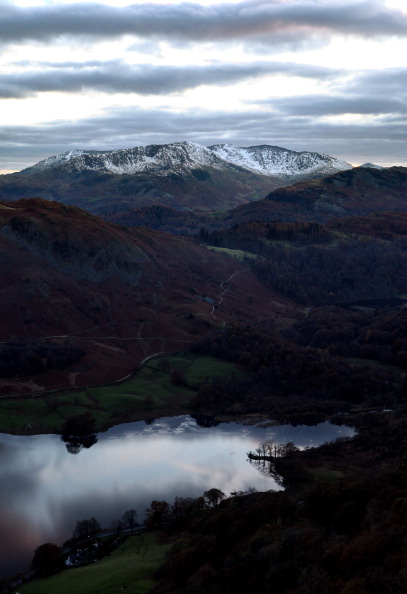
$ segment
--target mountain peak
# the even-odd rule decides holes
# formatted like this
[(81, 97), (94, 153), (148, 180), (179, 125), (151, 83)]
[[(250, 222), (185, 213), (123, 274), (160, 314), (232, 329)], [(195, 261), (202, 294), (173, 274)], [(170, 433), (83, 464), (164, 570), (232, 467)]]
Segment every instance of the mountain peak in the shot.
[(298, 152), (280, 147), (268, 145), (261, 145), (244, 147), (240, 147), (229, 144), (215, 145), (208, 147), (215, 152), (218, 156), (235, 164), (265, 175), (282, 176), (301, 175), (320, 174), (321, 176), (330, 174), (338, 171), (353, 168), (350, 164), (335, 158), (328, 155), (306, 151)]
[(337, 171), (352, 168), (350, 164), (332, 157), (314, 152), (298, 152), (272, 145), (263, 145), (242, 147), (231, 144), (218, 144), (207, 147), (191, 141), (181, 141), (167, 144), (140, 146), (132, 148), (108, 151), (82, 150), (76, 149), (48, 158), (20, 172), (28, 175), (56, 167), (61, 167), (77, 172), (89, 170), (122, 175), (146, 172), (153, 172), (160, 175), (167, 175), (171, 173), (184, 173), (200, 167), (212, 167), (219, 170), (232, 170), (236, 168), (243, 168), (255, 173), (268, 176), (288, 176), (316, 174), (327, 175)]
[(274, 189), (309, 179), (327, 176), (343, 170), (352, 169), (351, 165), (332, 157), (314, 152), (298, 152), (272, 145), (263, 145), (242, 147), (231, 144), (220, 144), (207, 147), (198, 143), (184, 140), (167, 144), (158, 144), (106, 151), (75, 149), (50, 157), (20, 172), (0, 177), (0, 199), (9, 200), (34, 197), (54, 200), (81, 207), (96, 214), (112, 213), (157, 204), (168, 206), (177, 210), (225, 210), (260, 199)]
[(380, 165), (374, 164), (369, 162), (358, 166), (360, 168), (366, 168), (377, 169), (381, 170), (386, 168)]

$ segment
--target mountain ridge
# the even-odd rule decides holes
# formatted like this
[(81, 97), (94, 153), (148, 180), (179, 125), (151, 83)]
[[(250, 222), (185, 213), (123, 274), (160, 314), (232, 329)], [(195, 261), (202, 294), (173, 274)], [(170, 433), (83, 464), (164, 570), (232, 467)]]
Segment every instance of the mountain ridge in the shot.
[(76, 170), (92, 170), (115, 173), (120, 175), (139, 173), (145, 171), (154, 171), (165, 175), (169, 170), (175, 172), (194, 169), (198, 166), (207, 166), (226, 170), (240, 167), (269, 176), (309, 174), (321, 171), (327, 174), (334, 171), (352, 168), (350, 164), (325, 154), (306, 151), (299, 152), (272, 145), (259, 145), (244, 147), (228, 144), (217, 144), (206, 147), (197, 143), (183, 141), (161, 145), (148, 145), (125, 149), (117, 149), (110, 151), (81, 150), (77, 149), (47, 158), (19, 173), (27, 175), (56, 166), (69, 164)]
[(314, 179), (353, 166), (328, 156), (315, 153), (299, 153), (278, 147), (263, 145), (243, 148), (232, 145), (216, 145), (209, 147), (189, 142), (179, 142), (165, 145), (151, 145), (111, 151), (93, 151), (72, 150), (46, 159), (20, 172), (0, 176), (0, 200), (16, 200), (24, 198), (40, 198), (80, 207), (99, 215), (112, 214), (133, 208), (157, 205), (167, 206), (180, 211), (222, 211), (258, 200), (276, 188), (306, 179)]

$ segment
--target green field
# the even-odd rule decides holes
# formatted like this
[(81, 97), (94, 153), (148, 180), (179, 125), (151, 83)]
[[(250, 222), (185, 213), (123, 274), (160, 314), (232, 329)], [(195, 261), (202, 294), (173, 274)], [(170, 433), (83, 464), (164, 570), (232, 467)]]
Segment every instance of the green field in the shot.
[(319, 481), (328, 482), (334, 482), (341, 478), (345, 476), (344, 472), (326, 467), (318, 467), (316, 468), (311, 468), (310, 470), (315, 479)]
[(205, 246), (211, 251), (215, 251), (215, 252), (228, 255), (241, 262), (244, 262), (248, 258), (256, 258), (261, 257), (251, 252), (242, 250), (213, 246)]
[(174, 356), (151, 360), (130, 379), (121, 383), (100, 387), (94, 387), (74, 392), (63, 391), (41, 396), (29, 397), (8, 397), (0, 400), (0, 432), (13, 433), (59, 433), (64, 422), (68, 417), (82, 414), (87, 411), (91, 412), (96, 421), (96, 430), (102, 430), (112, 425), (129, 421), (183, 414), (189, 411), (189, 401), (201, 384), (216, 377), (229, 377), (243, 375), (233, 364), (208, 357), (186, 353)]
[(116, 594), (123, 592), (130, 594), (146, 594), (151, 591), (154, 585), (153, 573), (163, 562), (170, 545), (159, 543), (156, 533), (144, 533), (144, 534), (128, 537), (126, 541), (108, 556), (97, 562), (83, 567), (68, 569), (54, 576), (30, 581), (18, 587), (18, 591), (22, 594)]

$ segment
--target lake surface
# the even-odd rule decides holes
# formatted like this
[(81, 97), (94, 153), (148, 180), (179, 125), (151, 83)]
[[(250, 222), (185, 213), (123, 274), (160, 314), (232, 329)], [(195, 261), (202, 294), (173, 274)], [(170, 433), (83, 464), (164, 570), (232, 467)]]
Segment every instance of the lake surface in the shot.
[(56, 435), (16, 436), (0, 433), (0, 577), (13, 574), (26, 568), (36, 547), (46, 542), (52, 542), (59, 545), (71, 537), (77, 521), (94, 517), (107, 529), (129, 509), (136, 509), (139, 523), (143, 522), (145, 509), (153, 499), (166, 500), (171, 504), (176, 496), (197, 497), (210, 488), (219, 488), (227, 495), (234, 491), (246, 491), (252, 488), (261, 491), (282, 488), (270, 477), (264, 476), (248, 462), (246, 454), (268, 438), (283, 443), (293, 441), (300, 448), (311, 447), (341, 437), (349, 437), (355, 433), (352, 428), (324, 423), (313, 427), (303, 426), (259, 426), (224, 423), (208, 428), (199, 427), (189, 415), (159, 419), (150, 424), (139, 422), (120, 425), (98, 435), (98, 442), (88, 449), (83, 449), (77, 454), (69, 453), (64, 442)]

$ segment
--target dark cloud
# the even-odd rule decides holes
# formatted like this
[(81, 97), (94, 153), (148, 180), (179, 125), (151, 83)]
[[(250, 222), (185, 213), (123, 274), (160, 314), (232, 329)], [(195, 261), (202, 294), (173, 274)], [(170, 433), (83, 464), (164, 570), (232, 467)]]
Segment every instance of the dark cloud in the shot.
[(322, 152), (350, 161), (400, 162), (405, 161), (405, 124), (401, 118), (396, 116), (377, 117), (372, 121), (348, 124), (326, 122), (312, 114), (298, 117), (256, 107), (241, 113), (193, 110), (176, 113), (166, 110), (144, 110), (137, 108), (116, 109), (102, 117), (72, 122), (62, 121), (44, 125), (3, 127), (0, 133), (0, 157), (4, 163), (3, 167), (18, 170), (49, 156), (75, 148), (105, 150), (151, 144), (189, 140), (206, 145), (228, 142), (243, 146), (262, 144), (272, 144), (295, 150), (310, 150)]
[(350, 80), (347, 86), (349, 92), (362, 92), (368, 95), (373, 94), (377, 96), (390, 97), (407, 97), (407, 68), (388, 68), (377, 70), (367, 70), (359, 73), (354, 78)]
[(319, 96), (309, 95), (307, 96), (299, 96), (270, 100), (270, 105), (287, 114), (304, 117), (311, 116), (334, 116), (347, 114), (370, 115), (377, 115), (397, 113), (407, 113), (407, 102), (399, 98), (386, 97), (364, 96), (349, 97), (340, 95), (323, 97)]
[(203, 42), (244, 40), (269, 37), (269, 43), (286, 43), (290, 35), (294, 44), (301, 37), (339, 33), (366, 37), (403, 36), (407, 35), (407, 15), (395, 9), (386, 8), (380, 0), (338, 0), (323, 4), (319, 2), (295, 0), (288, 2), (278, 2), (270, 0), (252, 0), (234, 4), (222, 4), (207, 6), (189, 3), (160, 5), (152, 4), (136, 4), (122, 8), (98, 4), (62, 4), (25, 8), (15, 6), (9, 3), (3, 3), (0, 27), (1, 40), (12, 42), (24, 40), (47, 41), (63, 36), (97, 38), (111, 38), (126, 35), (133, 35), (140, 38), (157, 38), (177, 41), (196, 41)]
[(320, 94), (291, 96), (282, 98), (273, 98), (260, 100), (254, 99), (251, 104), (267, 105), (271, 108), (276, 109), (287, 115), (306, 117), (311, 116), (336, 116), (346, 114), (371, 115), (407, 114), (407, 88), (405, 82), (407, 78), (407, 68), (391, 68), (374, 71), (352, 71), (343, 81), (340, 76), (329, 82), (328, 89)]
[[(144, 95), (158, 95), (175, 93), (205, 85), (228, 85), (268, 75), (283, 75), (326, 80), (337, 76), (341, 71), (327, 68), (291, 63), (268, 62), (263, 61), (240, 64), (217, 63), (203, 66), (169, 66), (144, 64), (131, 66), (118, 60), (103, 62), (74, 63), (68, 62), (57, 66), (48, 64), (33, 64), (30, 72), (26, 70), (9, 74), (3, 74), (0, 86), (0, 98), (23, 98), (37, 93), (55, 91), (74, 93), (86, 90), (94, 90), (107, 93), (134, 93)], [(29, 67), (30, 63), (25, 62), (15, 66)]]

